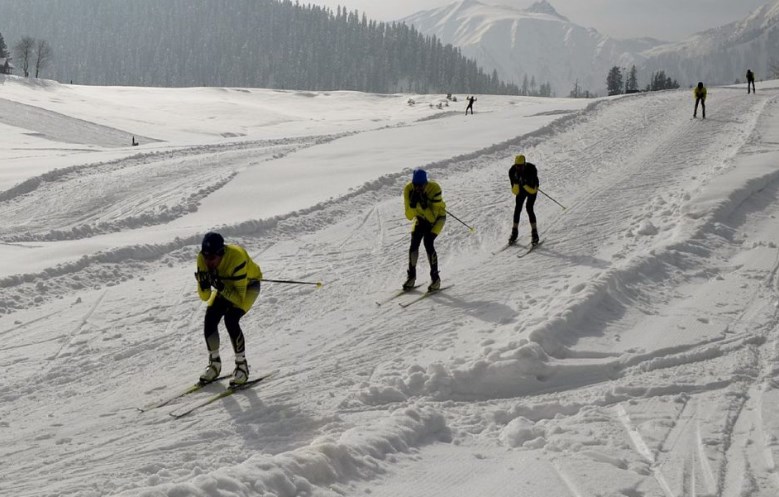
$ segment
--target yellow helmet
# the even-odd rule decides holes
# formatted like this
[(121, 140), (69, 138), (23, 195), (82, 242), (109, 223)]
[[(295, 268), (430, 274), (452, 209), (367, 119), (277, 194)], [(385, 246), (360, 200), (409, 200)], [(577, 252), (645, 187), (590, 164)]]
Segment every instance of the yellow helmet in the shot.
[(525, 156), (521, 154), (517, 155), (516, 154), (514, 164), (517, 165), (524, 165), (526, 161), (525, 160)]

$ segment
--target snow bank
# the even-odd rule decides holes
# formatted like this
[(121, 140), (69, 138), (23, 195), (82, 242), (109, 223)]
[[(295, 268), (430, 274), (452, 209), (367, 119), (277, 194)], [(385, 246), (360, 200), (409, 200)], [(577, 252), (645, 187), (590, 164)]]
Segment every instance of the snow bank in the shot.
[[(411, 453), (423, 444), (450, 441), (451, 436), (443, 416), (431, 409), (408, 407), (397, 411), (377, 425), (367, 429), (363, 427), (347, 430), (337, 437), (321, 437), (306, 447), (276, 455), (255, 455), (238, 466), (221, 468), (209, 473), (184, 478), (186, 483), (169, 483), (157, 485), (161, 477), (156, 475), (149, 477), (148, 484), (155, 487), (135, 490), (119, 495), (138, 495), (142, 497), (250, 497), (258, 495), (274, 495), (278, 497), (295, 497), (301, 495), (324, 496), (337, 496), (349, 494), (351, 483), (357, 480), (370, 480), (388, 471), (388, 466), (399, 456)], [(166, 474), (166, 470), (161, 467), (159, 473)]]

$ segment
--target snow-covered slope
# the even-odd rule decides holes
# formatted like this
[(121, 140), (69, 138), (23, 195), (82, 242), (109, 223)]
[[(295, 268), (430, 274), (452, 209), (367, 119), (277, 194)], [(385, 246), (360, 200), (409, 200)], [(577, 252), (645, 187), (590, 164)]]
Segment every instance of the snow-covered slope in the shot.
[[(102, 88), (27, 84), (17, 78), (3, 78), (0, 108), (34, 107), (43, 118), (25, 121), (0, 111), (0, 171), (3, 175), (0, 318), (0, 443), (4, 455), (0, 494), (19, 496), (207, 496), (463, 495), (594, 496), (776, 496), (779, 389), (775, 387), (779, 313), (779, 200), (779, 82), (764, 84), (750, 97), (740, 88), (710, 88), (707, 120), (692, 120), (689, 91), (681, 90), (592, 101), (483, 96), (466, 118), (462, 101), (438, 109), (432, 96), (283, 92), (266, 90)], [(205, 365), (201, 305), (192, 275), (200, 235), (214, 226), (250, 251), (268, 278), (324, 281), (324, 288), (264, 283), (261, 299), (243, 321), (252, 373), (279, 368), (276, 378), (176, 420), (169, 416), (188, 400), (140, 414), (136, 408), (190, 384)], [(449, 211), (477, 229), (474, 234), (451, 217), (436, 243), (446, 290), (410, 307), (375, 303), (395, 291), (404, 278), (409, 232), (399, 196), (411, 167), (423, 165), (442, 186)], [(493, 255), (507, 240), (513, 202), (505, 172), (519, 151), (539, 167), (542, 190), (566, 206), (565, 211), (542, 195), (535, 204), (544, 245), (525, 258), (512, 248)], [(145, 137), (138, 148), (107, 143), (125, 134)], [(520, 240), (526, 243), (530, 232), (523, 212)], [(233, 356), (223, 330), (223, 359)], [(214, 384), (194, 400), (221, 390)]]
[(568, 95), (577, 80), (580, 88), (604, 94), (606, 76), (610, 67), (617, 66), (629, 69), (634, 63), (638, 69), (639, 82), (642, 87), (648, 83), (653, 72), (661, 70), (685, 87), (703, 79), (710, 84), (728, 84), (743, 78), (747, 68), (752, 68), (760, 78), (768, 78), (770, 64), (776, 64), (775, 55), (779, 50), (779, 1), (775, 0), (756, 10), (746, 19), (700, 33), (678, 43), (665, 43), (651, 38), (615, 39), (578, 25), (557, 13), (549, 2), (541, 0), (525, 10), (485, 5), (475, 0), (462, 0), (438, 9), (420, 12), (403, 19), (424, 33), (437, 36), (444, 42), (460, 47), (465, 55), (474, 59), (487, 70), (497, 70), (500, 78), (520, 84), (525, 76), (534, 77), (537, 83), (550, 82), (556, 95)]

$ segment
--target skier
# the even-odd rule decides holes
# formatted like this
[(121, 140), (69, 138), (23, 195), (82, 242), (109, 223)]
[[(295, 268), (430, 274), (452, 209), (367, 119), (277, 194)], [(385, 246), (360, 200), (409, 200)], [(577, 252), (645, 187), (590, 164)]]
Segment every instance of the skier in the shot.
[(469, 110), (471, 111), (471, 115), (473, 115), (473, 105), (476, 100), (477, 100), (475, 96), (470, 96), (465, 99), (469, 102), (466, 108), (465, 114), (467, 117), (468, 113), (468, 109)]
[(240, 385), (247, 382), (249, 374), (249, 369), (245, 356), (245, 339), (239, 323), (242, 316), (249, 311), (260, 293), (261, 269), (250, 257), (244, 248), (237, 245), (225, 245), (222, 235), (215, 232), (207, 232), (203, 238), (200, 252), (197, 257), (197, 269), (198, 293), (201, 300), (209, 302), (205, 315), (204, 324), (205, 339), (209, 355), (209, 363), (200, 380), (203, 384), (214, 381), (221, 374), (221, 360), (219, 354), (220, 341), (218, 327), (219, 322), (223, 318), (234, 349), (236, 365), (230, 385)]
[(409, 253), (409, 264), (406, 281), (403, 285), (403, 289), (408, 291), (414, 288), (416, 279), (416, 268), (420, 245), (423, 241), (430, 265), (431, 283), (428, 287), (428, 291), (435, 291), (440, 289), (440, 280), (437, 255), (434, 246), (435, 239), (443, 229), (446, 219), (446, 205), (442, 197), (442, 191), (437, 182), (428, 181), (427, 172), (418, 168), (413, 171), (412, 180), (405, 187), (403, 192), (406, 218), (415, 221), (412, 231)]
[(755, 93), (756, 93), (755, 86), (755, 82), (754, 73), (750, 70), (752, 69), (748, 69), (746, 73), (747, 84), (748, 94), (750, 93), (750, 84), (751, 86), (751, 91)]
[(521, 154), (515, 156), (514, 163), (509, 170), (509, 177), (513, 193), (516, 197), (516, 202), (513, 215), (513, 225), (510, 237), (508, 243), (512, 246), (516, 241), (518, 237), (518, 226), (523, 204), (527, 199), (526, 208), (531, 228), (531, 244), (534, 246), (539, 243), (539, 237), (537, 228), (536, 217), (533, 209), (539, 187), (539, 182), (537, 174), (537, 169), (535, 165), (526, 161), (525, 156)]
[(705, 119), (705, 102), (707, 94), (707, 90), (704, 86), (702, 82), (699, 82), (693, 91), (695, 99), (695, 105), (693, 118), (697, 118), (697, 111), (699, 103), (700, 103), (702, 111), (702, 118)]

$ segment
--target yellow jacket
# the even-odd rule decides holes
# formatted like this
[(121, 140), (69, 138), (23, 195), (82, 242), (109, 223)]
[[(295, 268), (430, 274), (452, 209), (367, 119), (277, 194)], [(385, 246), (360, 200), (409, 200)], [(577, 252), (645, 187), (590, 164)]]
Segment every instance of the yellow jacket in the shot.
[(707, 95), (707, 89), (704, 87), (700, 89), (696, 86), (693, 90), (694, 96), (697, 100), (697, 98), (702, 98), (700, 99), (705, 100)]
[(414, 220), (416, 225), (416, 219), (421, 218), (433, 225), (433, 233), (438, 234), (442, 231), (446, 218), (446, 205), (442, 197), (442, 191), (440, 186), (436, 182), (430, 181), (424, 186), (424, 198), (426, 205), (424, 208), (419, 202), (413, 208), (411, 205), (411, 193), (414, 189), (414, 185), (410, 181), (405, 187), (403, 192), (405, 207), (405, 214), (408, 220)]
[[(247, 313), (257, 297), (246, 299), (247, 287), (251, 282), (256, 282), (263, 278), (260, 266), (253, 261), (244, 248), (237, 245), (226, 245), (224, 254), (216, 270), (217, 276), (224, 284), (224, 289), (216, 293)], [(202, 301), (209, 301), (212, 296), (212, 288), (203, 290), (198, 284), (198, 294)], [(197, 257), (197, 269), (198, 273), (208, 271), (203, 254), (199, 253)]]

